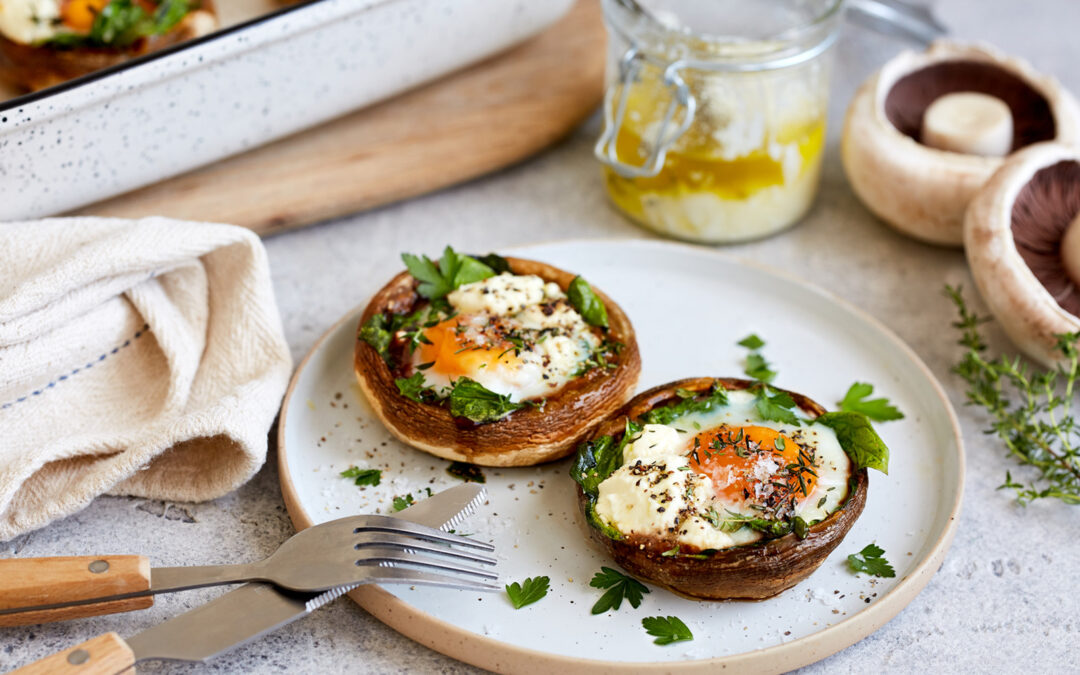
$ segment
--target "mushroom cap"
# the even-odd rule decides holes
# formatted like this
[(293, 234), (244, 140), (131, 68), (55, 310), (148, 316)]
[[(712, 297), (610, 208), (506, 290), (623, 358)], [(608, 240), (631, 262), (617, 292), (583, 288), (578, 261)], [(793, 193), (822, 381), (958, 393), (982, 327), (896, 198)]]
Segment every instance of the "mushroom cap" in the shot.
[(1080, 301), (1068, 278), (1051, 284), (1058, 297), (1049, 290), (1034, 270), (1046, 278), (1047, 266), (1060, 263), (1060, 246), (1045, 243), (1061, 237), (1080, 212), (1080, 147), (1044, 142), (1013, 154), (978, 192), (967, 210), (964, 226), (964, 243), (972, 273), (983, 298), (1012, 341), (1028, 356), (1048, 366), (1060, 363), (1062, 355), (1056, 348), (1058, 334), (1080, 331), (1080, 318), (1062, 306), (1062, 302), (1080, 312)]
[[(354, 370), (360, 387), (376, 415), (393, 435), (406, 444), (442, 458), (487, 466), (529, 466), (560, 458), (572, 452), (579, 441), (629, 398), (636, 385), (642, 364), (633, 327), (622, 309), (599, 289), (592, 288), (605, 304), (609, 322), (608, 337), (623, 344), (615, 369), (595, 368), (571, 381), (546, 399), (543, 407), (529, 407), (516, 411), (497, 421), (479, 425), (454, 418), (445, 406), (417, 402), (401, 395), (395, 383), (395, 375), (375, 349), (358, 338), (354, 352)], [(358, 329), (376, 313), (407, 310), (419, 299), (414, 290), (415, 280), (408, 272), (402, 272), (385, 285), (370, 301), (359, 322)], [(534, 274), (566, 291), (575, 275), (542, 262), (506, 257), (510, 271), (519, 275)]]
[[(795, 533), (717, 551), (706, 557), (670, 555), (672, 542), (656, 537), (642, 537), (613, 540), (594, 527), (586, 525), (592, 539), (609, 553), (618, 564), (635, 576), (689, 597), (713, 600), (760, 600), (772, 597), (797, 584), (814, 572), (845, 537), (864, 509), (869, 481), (867, 469), (863, 468), (851, 473), (849, 494), (839, 508), (819, 523), (810, 526), (806, 537), (800, 540)], [(718, 383), (728, 390), (746, 389), (758, 383), (742, 379), (701, 377), (681, 380), (658, 386), (639, 394), (597, 428), (592, 438), (608, 435), (619, 439), (625, 432), (626, 420), (638, 418), (654, 408), (680, 400), (678, 389), (702, 393)], [(826, 410), (814, 401), (797, 393), (787, 391), (801, 410), (816, 418)], [(579, 505), (584, 514), (588, 500), (579, 484), (577, 490)]]
[(846, 175), (859, 199), (876, 215), (901, 232), (933, 244), (955, 246), (963, 244), (963, 215), (973, 195), (1003, 163), (1003, 158), (949, 152), (927, 146), (918, 141), (923, 114), (927, 106), (943, 94), (973, 90), (1000, 98), (1009, 105), (1014, 119), (1013, 152), (1034, 143), (1049, 140), (1070, 143), (1080, 141), (1080, 105), (1054, 78), (1039, 74), (1023, 60), (1008, 56), (991, 47), (938, 41), (924, 52), (903, 51), (860, 86), (847, 111), (841, 150)]

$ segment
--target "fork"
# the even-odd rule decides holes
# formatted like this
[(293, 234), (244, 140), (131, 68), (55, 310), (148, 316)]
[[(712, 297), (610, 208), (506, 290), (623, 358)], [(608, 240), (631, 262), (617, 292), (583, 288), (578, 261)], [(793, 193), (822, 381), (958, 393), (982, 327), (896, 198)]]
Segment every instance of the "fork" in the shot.
[(285, 542), (268, 558), (248, 564), (150, 568), (148, 559), (142, 556), (74, 557), (0, 560), (0, 578), (6, 579), (0, 592), (0, 625), (15, 625), (144, 608), (153, 604), (152, 594), (216, 585), (255, 581), (269, 582), (291, 591), (318, 592), (339, 586), (372, 583), (402, 583), (473, 590), (497, 590), (497, 574), (464, 563), (494, 565), (497, 560), (474, 551), (494, 551), (494, 546), (397, 518), (378, 515), (358, 515), (335, 520), (300, 531)]

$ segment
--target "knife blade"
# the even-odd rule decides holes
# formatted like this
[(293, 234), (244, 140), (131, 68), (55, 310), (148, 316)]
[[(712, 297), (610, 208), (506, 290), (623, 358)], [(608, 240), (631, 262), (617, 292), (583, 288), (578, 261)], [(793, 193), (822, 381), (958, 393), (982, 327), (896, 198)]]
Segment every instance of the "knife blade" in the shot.
[[(124, 640), (113, 634), (107, 634), (15, 671), (24, 675), (46, 671), (38, 668), (53, 660), (65, 666), (65, 672), (98, 675), (120, 673), (135, 663), (146, 660), (166, 660), (203, 662), (303, 617), (357, 587), (353, 585), (339, 587), (320, 593), (300, 593), (285, 591), (268, 584), (250, 583), (226, 593), (214, 600)], [(445, 530), (451, 529), (471, 514), (486, 497), (485, 488), (473, 483), (467, 483), (438, 493), (399, 512), (394, 516), (416, 523)]]

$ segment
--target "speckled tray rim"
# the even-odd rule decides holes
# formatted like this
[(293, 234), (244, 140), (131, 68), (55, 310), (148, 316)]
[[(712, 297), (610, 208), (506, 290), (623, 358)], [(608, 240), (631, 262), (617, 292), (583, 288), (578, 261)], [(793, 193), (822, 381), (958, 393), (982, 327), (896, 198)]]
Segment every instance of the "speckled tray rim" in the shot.
[[(930, 551), (898, 585), (876, 602), (848, 619), (808, 636), (784, 644), (725, 657), (687, 661), (657, 662), (617, 662), (574, 658), (521, 647), (468, 631), (419, 610), (377, 586), (363, 586), (349, 593), (350, 598), (389, 627), (423, 645), (458, 660), (499, 673), (571, 673), (594, 674), (615, 672), (668, 673), (710, 673), (730, 669), (741, 674), (778, 674), (817, 662), (862, 640), (896, 616), (923, 590), (940, 566), (953, 540), (962, 500), (966, 469), (963, 441), (956, 415), (943, 388), (921, 358), (888, 327), (851, 303), (815, 285), (765, 265), (714, 250), (679, 243), (653, 240), (606, 240), (615, 245), (652, 246), (683, 250), (689, 253), (714, 256), (729, 264), (751, 267), (799, 285), (833, 303), (881, 332), (930, 382), (951, 425), (957, 450), (957, 477), (954, 500), (944, 529)], [(283, 401), (278, 430), (278, 464), (282, 493), (288, 514), (298, 531), (314, 525), (312, 520), (301, 506), (285, 459), (286, 415), (301, 373), (324, 341), (344, 324), (356, 321), (367, 303), (352, 309), (319, 337), (294, 372)], [(525, 256), (532, 247), (598, 243), (601, 239), (578, 239), (541, 242), (505, 249)]]

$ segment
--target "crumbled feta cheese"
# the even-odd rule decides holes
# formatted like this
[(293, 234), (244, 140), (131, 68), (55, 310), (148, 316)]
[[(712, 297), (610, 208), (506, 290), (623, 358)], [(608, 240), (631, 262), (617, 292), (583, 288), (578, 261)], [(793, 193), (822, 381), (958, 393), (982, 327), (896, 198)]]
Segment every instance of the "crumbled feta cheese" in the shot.
[(650, 461), (662, 458), (671, 455), (680, 455), (685, 442), (674, 428), (666, 425), (656, 424), (646, 424), (638, 438), (628, 444), (624, 449), (624, 463), (630, 464), (637, 460)]
[(61, 16), (58, 0), (0, 0), (0, 33), (15, 42), (22, 44), (32, 44), (53, 37), (57, 32), (55, 26)]
[(529, 306), (543, 302), (545, 295), (545, 283), (540, 277), (533, 275), (516, 276), (507, 272), (487, 279), (464, 285), (448, 294), (447, 298), (451, 305), (461, 313), (470, 314), (484, 312), (495, 315), (505, 315), (520, 312)]

